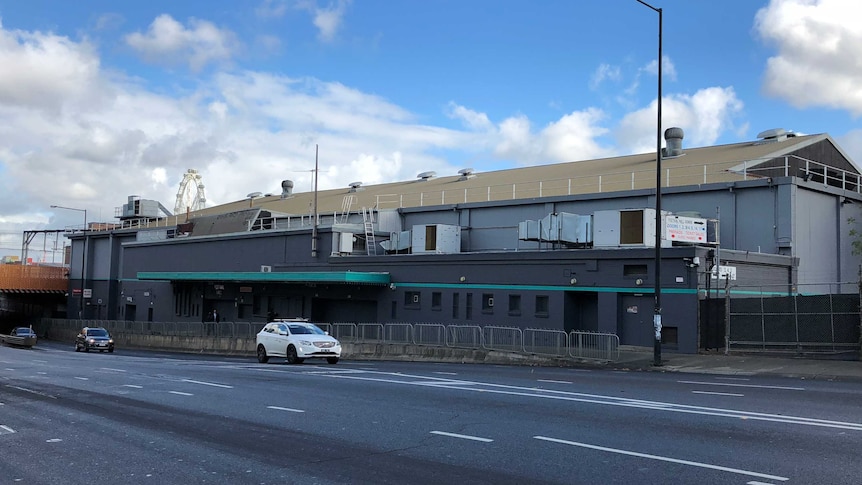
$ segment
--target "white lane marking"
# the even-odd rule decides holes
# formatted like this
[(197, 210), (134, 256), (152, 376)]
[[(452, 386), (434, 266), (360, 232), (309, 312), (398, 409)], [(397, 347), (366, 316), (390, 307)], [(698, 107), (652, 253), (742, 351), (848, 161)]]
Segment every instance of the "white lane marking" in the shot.
[(62, 442), (62, 439), (56, 438), (52, 439), (49, 439), (45, 441), (48, 443), (53, 443)]
[(12, 368), (5, 368), (4, 370), (8, 371), (13, 372), (16, 370)]
[(193, 394), (184, 392), (176, 391), (167, 391), (170, 393), (178, 395), (187, 396), (193, 396)]
[[(612, 396), (597, 395), (556, 390), (539, 389), (471, 381), (466, 381), (470, 387), (454, 385), (446, 386), (445, 389), (460, 390), (556, 400), (648, 409), (691, 414), (792, 424), (862, 431), (862, 423), (844, 422), (802, 417), (743, 411), (739, 410), (629, 399)], [(387, 375), (393, 378), (327, 374), (328, 377), (408, 385), (430, 385), (428, 382), (421, 383), (396, 379), (408, 377), (430, 380), (447, 381), (443, 378), (380, 372), (367, 372), (371, 374)]]
[(479, 437), (467, 435), (437, 431), (431, 431), (430, 433), (432, 434), (450, 437), (470, 440), (488, 443), (495, 441), (492, 439)]
[(181, 382), (191, 383), (196, 384), (205, 385), (215, 387), (232, 389), (234, 387), (233, 386), (214, 383), (207, 382), (203, 381), (199, 381), (187, 379), (183, 379)]
[(304, 410), (288, 408), (277, 406), (267, 406), (268, 409), (278, 410), (292, 412), (298, 413), (302, 413), (306, 412)]
[(42, 363), (46, 363), (49, 361), (43, 360), (39, 360), (36, 359), (32, 360), (32, 362)]
[(74, 378), (74, 379), (87, 381), (88, 380), (90, 379), (85, 377), (80, 377), (76, 376), (72, 378)]
[(144, 388), (142, 386), (138, 385), (124, 384), (126, 385), (122, 385), (122, 387), (128, 387), (133, 388), (140, 389)]
[(774, 485), (774, 484), (766, 482), (752, 481), (750, 481), (745, 484), (747, 485)]
[(47, 397), (53, 399), (57, 399), (56, 396), (51, 395), (47, 394), (37, 391), (17, 386), (9, 385), (5, 386), (8, 387), (22, 391), (30, 393), (44, 397)]
[(107, 368), (104, 367), (99, 369), (104, 370), (105, 370), (117, 372), (126, 372), (128, 371), (123, 369)]
[(453, 372), (447, 372), (435, 371), (434, 374), (445, 375), (458, 375), (457, 373)]
[(732, 393), (713, 392), (703, 391), (690, 391), (694, 394), (715, 395), (721, 396), (740, 397), (744, 397), (744, 394)]
[(765, 389), (788, 390), (801, 391), (805, 391), (805, 388), (798, 387), (776, 386), (759, 385), (749, 384), (738, 384), (714, 382), (692, 381), (677, 381), (677, 383), (720, 386), (741, 387)]
[(37, 374), (42, 375), (47, 375), (47, 372), (37, 372)]
[(606, 447), (571, 441), (541, 436), (534, 436), (535, 439), (585, 448), (596, 450), (661, 461), (698, 467), (767, 479), (781, 481), (786, 481), (790, 478), (727, 467), (698, 462), (636, 452)]
[(565, 384), (572, 384), (572, 382), (568, 381), (557, 380), (541, 379), (537, 379), (538, 382), (552, 383)]
[(16, 431), (10, 427), (5, 425), (0, 425), (0, 429), (4, 430), (7, 432), (5, 433), (0, 433), (1, 434), (9, 434), (16, 433)]
[(749, 381), (752, 379), (748, 378), (730, 377), (715, 377), (715, 379), (720, 380), (740, 381)]

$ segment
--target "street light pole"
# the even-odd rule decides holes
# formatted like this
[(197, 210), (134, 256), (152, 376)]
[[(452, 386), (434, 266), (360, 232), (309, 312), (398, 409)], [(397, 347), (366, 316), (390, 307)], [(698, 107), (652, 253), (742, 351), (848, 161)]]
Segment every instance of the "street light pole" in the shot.
[[(85, 235), (84, 233), (82, 245), (81, 268), (81, 294), (79, 298), (79, 313), (78, 318), (83, 319), (84, 298), (85, 278), (86, 254), (87, 240), (86, 233)], [(83, 231), (86, 232), (87, 228), (87, 210), (83, 209), (54, 205), (49, 206), (53, 208), (83, 212), (84, 222)]]
[(658, 79), (656, 139), (656, 192), (655, 215), (656, 219), (655, 226), (655, 260), (654, 264), (655, 284), (654, 330), (655, 334), (654, 347), (654, 366), (661, 366), (661, 331), (662, 327), (661, 318), (662, 307), (661, 300), (661, 251), (662, 229), (661, 202), (661, 131), (662, 109), (662, 9), (654, 7), (642, 0), (636, 1), (658, 13), (659, 20), (658, 29), (658, 46), (657, 75)]

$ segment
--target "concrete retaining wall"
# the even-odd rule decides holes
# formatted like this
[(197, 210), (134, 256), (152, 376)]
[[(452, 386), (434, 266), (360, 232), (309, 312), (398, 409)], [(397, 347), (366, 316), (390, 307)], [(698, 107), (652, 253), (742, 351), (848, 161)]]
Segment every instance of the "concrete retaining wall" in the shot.
[[(348, 343), (342, 342), (342, 358), (349, 360), (378, 360), (493, 364), (566, 367), (582, 361), (575, 359), (479, 349), (469, 349), (401, 344), (359, 343)], [(186, 336), (138, 335), (114, 333), (113, 337), (117, 351), (127, 348), (143, 349), (202, 354), (244, 356), (255, 358), (255, 338), (233, 338)], [(76, 330), (50, 329), (45, 337), (54, 341), (74, 343), (77, 334)]]

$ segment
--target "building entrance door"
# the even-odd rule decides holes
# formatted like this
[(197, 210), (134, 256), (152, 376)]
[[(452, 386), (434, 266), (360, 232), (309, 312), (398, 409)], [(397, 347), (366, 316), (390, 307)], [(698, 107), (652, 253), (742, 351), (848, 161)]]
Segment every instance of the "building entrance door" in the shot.
[(653, 319), (653, 313), (654, 299), (651, 295), (647, 296), (643, 295), (621, 294), (619, 300), (619, 308), (620, 314), (618, 322), (618, 333), (621, 345), (652, 346), (654, 342)]

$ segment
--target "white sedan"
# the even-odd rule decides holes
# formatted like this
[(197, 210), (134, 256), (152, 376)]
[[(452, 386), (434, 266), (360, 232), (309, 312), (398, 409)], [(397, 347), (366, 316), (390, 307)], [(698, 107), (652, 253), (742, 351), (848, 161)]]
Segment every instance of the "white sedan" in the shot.
[(257, 359), (261, 363), (267, 363), (270, 357), (285, 357), (289, 364), (298, 364), (309, 358), (325, 358), (329, 364), (337, 364), (341, 355), (342, 348), (338, 340), (329, 335), (314, 324), (297, 320), (277, 320), (267, 324), (256, 336)]

